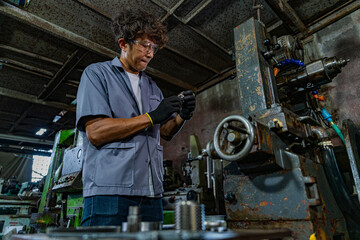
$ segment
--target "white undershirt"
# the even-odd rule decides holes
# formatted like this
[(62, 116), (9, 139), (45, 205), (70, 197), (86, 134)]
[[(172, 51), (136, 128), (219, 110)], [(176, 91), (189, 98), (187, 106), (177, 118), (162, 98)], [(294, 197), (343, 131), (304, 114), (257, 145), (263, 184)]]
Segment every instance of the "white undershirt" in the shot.
[(139, 83), (140, 79), (140, 78), (139, 74), (135, 74), (127, 72), (127, 73), (129, 77), (133, 92), (136, 98), (137, 103), (140, 111), (140, 114), (142, 114), (142, 106), (141, 91)]
[[(144, 112), (142, 112), (142, 108), (141, 89), (139, 83), (140, 82), (140, 78), (139, 74), (135, 74), (127, 72), (131, 85), (133, 92), (136, 98), (137, 103), (141, 114)], [(149, 176), (149, 181), (150, 195), (147, 197), (155, 197), (154, 194), (154, 187), (152, 177), (151, 167), (149, 164), (149, 170), (148, 168)], [(152, 160), (148, 159), (149, 162)], [(149, 159), (149, 156), (148, 157)]]

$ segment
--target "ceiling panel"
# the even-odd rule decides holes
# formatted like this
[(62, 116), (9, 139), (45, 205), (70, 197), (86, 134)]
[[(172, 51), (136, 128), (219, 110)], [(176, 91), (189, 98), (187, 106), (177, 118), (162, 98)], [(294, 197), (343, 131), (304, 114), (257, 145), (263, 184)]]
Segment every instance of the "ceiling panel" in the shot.
[(346, 2), (352, 2), (348, 0), (327, 0), (315, 1), (313, 0), (309, 1), (305, 1), (289, 0), (288, 2), (297, 13), (300, 18), (304, 23), (304, 24), (308, 24), (312, 21), (318, 18), (322, 15)]
[[(1, 29), (0, 40), (0, 44), (9, 46), (50, 58), (61, 62), (65, 62), (68, 57), (72, 52), (76, 50), (76, 47), (69, 43), (52, 36), (37, 29), (27, 25), (8, 17), (6, 17), (0, 14)], [(0, 51), (3, 51), (0, 47)]]
[[(35, 15), (70, 31), (102, 45), (108, 46), (110, 48), (115, 48), (113, 44), (113, 39), (111, 29), (111, 22), (103, 16), (96, 13), (92, 10), (73, 0), (48, 0), (46, 1), (31, 1), (26, 10)], [(96, 1), (104, 7), (106, 6), (105, 1)]]
[(184, 17), (189, 13), (190, 13), (192, 9), (194, 9), (197, 5), (203, 1), (204, 0), (186, 0), (181, 4), (174, 13), (179, 17)]
[(0, 87), (21, 92), (26, 94), (37, 95), (39, 94), (48, 80), (32, 74), (24, 74), (24, 72), (16, 69), (14, 69), (8, 66), (4, 65), (0, 71)]
[[(209, 4), (190, 21), (189, 24), (202, 31), (206, 35), (218, 43), (226, 49), (231, 49), (233, 44), (233, 29), (251, 17), (256, 17), (256, 12), (253, 8), (253, 0), (247, 0), (242, 1), (236, 0), (223, 0), (221, 1), (213, 1)], [(267, 4), (262, 1), (264, 8), (261, 12), (261, 19), (266, 24), (275, 23), (278, 19), (275, 13), (269, 8)]]
[(13, 114), (17, 114), (21, 115), (21, 113), (25, 111), (31, 104), (31, 103), (21, 101), (16, 99), (3, 96), (0, 95), (0, 108), (1, 112), (8, 112)]
[(188, 27), (181, 23), (180, 23), (170, 31), (168, 35), (169, 39), (168, 46), (175, 49), (188, 56), (194, 59), (215, 70), (220, 71), (230, 66), (234, 65), (231, 55), (225, 53), (214, 45), (192, 30)]
[(188, 83), (194, 86), (195, 85), (204, 81), (214, 74), (210, 71), (205, 69), (187, 60), (188, 59), (178, 57), (177, 55), (165, 49), (163, 49), (158, 53), (156, 58), (152, 59), (149, 66), (158, 69), (162, 69), (164, 73), (166, 73), (180, 79), (184, 79)]

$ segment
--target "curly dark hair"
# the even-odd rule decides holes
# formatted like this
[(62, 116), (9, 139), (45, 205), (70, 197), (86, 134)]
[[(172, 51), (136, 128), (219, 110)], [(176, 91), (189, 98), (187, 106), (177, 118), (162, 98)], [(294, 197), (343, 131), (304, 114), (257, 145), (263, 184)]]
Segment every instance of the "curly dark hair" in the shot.
[(158, 44), (161, 49), (165, 45), (168, 40), (168, 38), (166, 34), (167, 30), (166, 26), (162, 24), (162, 22), (156, 18), (151, 14), (145, 11), (141, 10), (137, 10), (126, 8), (117, 15), (113, 20), (112, 25), (112, 29), (115, 36), (115, 42), (118, 47), (118, 40), (123, 37), (127, 43), (132, 44), (129, 40), (133, 40), (145, 34), (146, 34), (148, 38), (157, 44)]

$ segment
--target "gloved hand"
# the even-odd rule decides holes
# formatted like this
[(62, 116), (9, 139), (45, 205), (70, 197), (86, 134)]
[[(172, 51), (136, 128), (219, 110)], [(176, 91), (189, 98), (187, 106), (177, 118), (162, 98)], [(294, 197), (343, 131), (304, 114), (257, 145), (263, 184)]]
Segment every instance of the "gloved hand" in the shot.
[(179, 112), (181, 107), (181, 101), (179, 97), (175, 96), (171, 96), (162, 100), (162, 101), (157, 108), (153, 111), (148, 113), (148, 114), (152, 120), (153, 125), (161, 123), (168, 119), (174, 112)]
[(183, 92), (184, 97), (183, 100), (182, 108), (180, 112), (180, 117), (185, 120), (189, 120), (192, 118), (192, 114), (195, 109), (196, 102), (195, 97), (195, 96), (192, 90), (187, 90)]

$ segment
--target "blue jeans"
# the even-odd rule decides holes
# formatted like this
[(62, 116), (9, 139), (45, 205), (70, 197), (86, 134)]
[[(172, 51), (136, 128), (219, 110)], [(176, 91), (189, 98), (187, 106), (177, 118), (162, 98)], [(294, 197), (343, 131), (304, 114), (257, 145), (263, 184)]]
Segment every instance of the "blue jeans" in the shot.
[(149, 222), (154, 221), (159, 222), (163, 221), (163, 215), (162, 198), (153, 198), (137, 196), (126, 196), (108, 195), (106, 196), (96, 196), (88, 197), (84, 198), (84, 206), (83, 211), (82, 226), (121, 226), (123, 222), (127, 222), (127, 219), (129, 206), (140, 206), (141, 220)]

